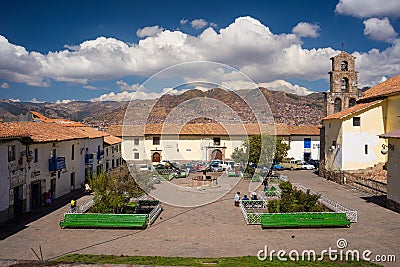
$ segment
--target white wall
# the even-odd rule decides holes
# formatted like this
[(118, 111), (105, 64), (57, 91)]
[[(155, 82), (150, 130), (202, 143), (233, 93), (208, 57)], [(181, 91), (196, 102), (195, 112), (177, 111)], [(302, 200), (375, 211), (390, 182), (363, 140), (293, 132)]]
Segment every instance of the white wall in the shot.
[[(291, 137), (286, 137), (284, 138), (285, 142), (289, 144), (290, 148), (288, 152), (287, 158), (293, 158), (297, 160), (304, 160), (304, 153), (307, 152), (311, 153), (311, 159), (318, 160), (319, 160), (319, 153), (320, 137), (318, 136), (289, 136)], [(304, 138), (311, 138), (311, 149), (305, 149), (304, 146)], [(291, 141), (286, 141), (289, 140)]]
[[(144, 137), (124, 136), (122, 141), (121, 148), (122, 149), (121, 154), (122, 158), (126, 161), (134, 161), (134, 153), (139, 153), (139, 157), (138, 161), (147, 160), (149, 160), (151, 155), (150, 156), (146, 155), (145, 150)], [(139, 145), (134, 145), (134, 140), (135, 138), (139, 138)]]

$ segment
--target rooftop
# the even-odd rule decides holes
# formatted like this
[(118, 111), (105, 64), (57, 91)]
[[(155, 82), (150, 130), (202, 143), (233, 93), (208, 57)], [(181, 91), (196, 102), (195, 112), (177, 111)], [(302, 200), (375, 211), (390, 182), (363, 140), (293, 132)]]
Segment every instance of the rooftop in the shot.
[(375, 105), (380, 103), (385, 100), (376, 100), (372, 102), (361, 103), (354, 106), (350, 108), (343, 110), (342, 111), (328, 116), (324, 118), (323, 119), (323, 120), (336, 119), (342, 119), (355, 114), (364, 110)]
[(384, 138), (395, 138), (400, 139), (400, 129), (393, 131), (383, 134), (379, 135), (379, 137)]
[(88, 138), (88, 136), (72, 128), (66, 127), (56, 124), (47, 123), (39, 122), (0, 122), (0, 138), (22, 138), (24, 137), (32, 139), (33, 142), (51, 142), (69, 140), (75, 139)]
[(371, 88), (365, 92), (362, 99), (360, 99), (361, 101), (369, 99), (373, 99), (378, 97), (387, 96), (395, 94), (400, 94), (400, 75), (392, 77), (391, 78)]

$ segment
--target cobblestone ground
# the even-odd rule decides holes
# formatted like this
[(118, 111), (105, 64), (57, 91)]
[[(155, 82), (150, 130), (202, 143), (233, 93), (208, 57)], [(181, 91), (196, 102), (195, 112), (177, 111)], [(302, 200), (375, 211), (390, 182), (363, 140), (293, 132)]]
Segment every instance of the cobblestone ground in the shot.
[[(234, 206), (233, 197), (237, 190), (246, 194), (251, 182), (241, 180), (232, 191), (224, 197), (213, 203), (195, 208), (180, 208), (167, 205), (163, 205), (163, 212), (153, 225), (145, 230), (103, 229), (60, 229), (58, 223), (63, 217), (64, 212), (69, 209), (67, 205), (49, 214), (26, 225), (24, 229), (0, 241), (0, 259), (16, 259), (32, 260), (37, 259), (31, 249), (38, 251), (40, 245), (45, 259), (50, 259), (69, 253), (107, 254), (124, 255), (148, 255), (194, 257), (213, 257), (255, 255), (267, 245), (269, 250), (297, 250), (314, 249), (317, 253), (330, 247), (336, 250), (336, 241), (340, 238), (345, 238), (348, 243), (348, 249), (357, 249), (361, 252), (368, 249), (374, 253), (371, 257), (377, 254), (393, 254), (400, 258), (399, 236), (400, 230), (400, 214), (391, 211), (363, 199), (364, 194), (323, 179), (308, 171), (285, 172), (291, 181), (300, 183), (349, 207), (358, 211), (358, 221), (349, 228), (291, 229), (268, 229), (262, 230), (260, 225), (246, 225), (241, 214), (240, 208)], [(77, 201), (82, 203), (84, 198)]]

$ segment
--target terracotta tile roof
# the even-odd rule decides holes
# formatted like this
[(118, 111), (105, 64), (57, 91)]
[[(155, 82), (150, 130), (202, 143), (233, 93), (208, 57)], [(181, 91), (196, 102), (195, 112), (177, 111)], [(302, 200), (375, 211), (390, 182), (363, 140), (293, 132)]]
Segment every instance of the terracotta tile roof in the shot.
[(47, 123), (54, 123), (59, 124), (65, 126), (76, 127), (85, 126), (84, 124), (70, 120), (64, 119), (52, 119), (45, 116), (38, 112), (34, 111), (30, 111), (31, 115), (32, 114), (35, 121), (39, 121)]
[(397, 130), (383, 134), (379, 135), (379, 137), (384, 138), (395, 138), (400, 139), (400, 129)]
[(87, 138), (87, 135), (68, 127), (64, 127), (57, 124), (38, 122), (11, 122), (7, 123), (0, 123), (0, 138), (15, 137), (27, 137), (31, 138), (33, 142), (50, 142), (68, 140), (76, 139)]
[(276, 132), (277, 136), (301, 135), (310, 136), (318, 136), (320, 135), (320, 131), (318, 126), (310, 125), (301, 125), (297, 126), (281, 124), (276, 124)]
[(272, 134), (276, 134), (281, 136), (298, 135), (319, 135), (319, 130), (317, 126), (310, 125), (292, 126), (281, 124), (276, 124), (274, 129), (273, 125), (265, 124), (243, 124), (245, 125), (237, 124), (232, 124), (224, 125), (213, 123), (215, 124), (188, 124), (184, 125), (174, 124), (147, 124), (144, 129), (142, 125), (135, 125), (125, 126), (119, 125), (111, 126), (106, 129), (106, 132), (117, 136), (122, 137), (122, 130), (124, 130), (124, 136), (143, 136), (144, 130), (146, 135), (176, 134), (185, 135), (218, 135), (222, 136), (231, 135), (253, 135), (260, 134), (260, 132)]
[(85, 135), (90, 139), (95, 138), (105, 137), (105, 136), (109, 135), (109, 134), (99, 131), (91, 127), (86, 126), (84, 127), (72, 127), (70, 128), (80, 132)]
[(350, 108), (343, 110), (342, 111), (328, 116), (324, 118), (323, 119), (323, 120), (336, 119), (342, 119), (349, 116), (353, 115), (368, 108), (378, 104), (385, 100), (376, 100), (374, 101), (365, 103), (361, 103), (354, 106)]
[(122, 139), (118, 137), (116, 137), (112, 135), (108, 135), (104, 137), (104, 142), (105, 144), (112, 145), (117, 144), (122, 142)]
[(371, 99), (382, 96), (386, 96), (394, 94), (400, 94), (400, 75), (392, 77), (390, 79), (375, 86), (366, 91), (365, 92), (362, 99), (361, 100)]

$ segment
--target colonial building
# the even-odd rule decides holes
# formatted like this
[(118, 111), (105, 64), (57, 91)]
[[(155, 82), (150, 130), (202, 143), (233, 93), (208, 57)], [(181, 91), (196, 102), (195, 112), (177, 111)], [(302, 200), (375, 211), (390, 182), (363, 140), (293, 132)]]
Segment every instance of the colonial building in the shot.
[(219, 124), (211, 123), (205, 124), (167, 125), (156, 124), (123, 126), (119, 125), (109, 127), (106, 131), (111, 134), (123, 137), (122, 156), (126, 161), (145, 161), (160, 162), (161, 160), (186, 161), (198, 160), (205, 161), (209, 161), (212, 159), (230, 159), (234, 149), (242, 146), (243, 142), (249, 136), (264, 133), (268, 133), (280, 137), (291, 146), (287, 156), (297, 159), (307, 160), (312, 159), (319, 159), (319, 129), (315, 126), (308, 126), (269, 125), (248, 124), (240, 125), (227, 125), (223, 126)]
[(26, 212), (41, 206), (43, 201), (42, 194), (51, 190), (52, 197), (55, 198), (63, 195), (80, 186), (84, 181), (85, 177), (84, 172), (84, 158), (81, 153), (88, 136), (71, 128), (65, 127), (59, 125), (34, 122), (2, 123), (0, 125), (0, 152), (3, 156), (0, 157), (0, 183), (1, 187), (0, 198), (0, 221), (4, 221), (11, 218), (16, 214)]
[(115, 168), (122, 164), (121, 150), (122, 148), (121, 147), (122, 139), (114, 136), (112, 135), (108, 135), (104, 136), (104, 155), (105, 171)]
[(387, 141), (378, 137), (385, 133), (400, 129), (400, 76), (395, 76), (380, 84), (366, 91), (363, 97), (358, 100), (356, 105), (349, 108), (328, 116), (323, 119), (323, 126), (325, 130), (323, 137), (325, 145), (322, 151), (325, 160), (321, 168), (323, 168), (322, 173), (329, 172), (355, 171), (372, 169), (377, 166), (381, 169), (387, 160), (387, 155), (381, 153), (382, 147), (387, 145)]

